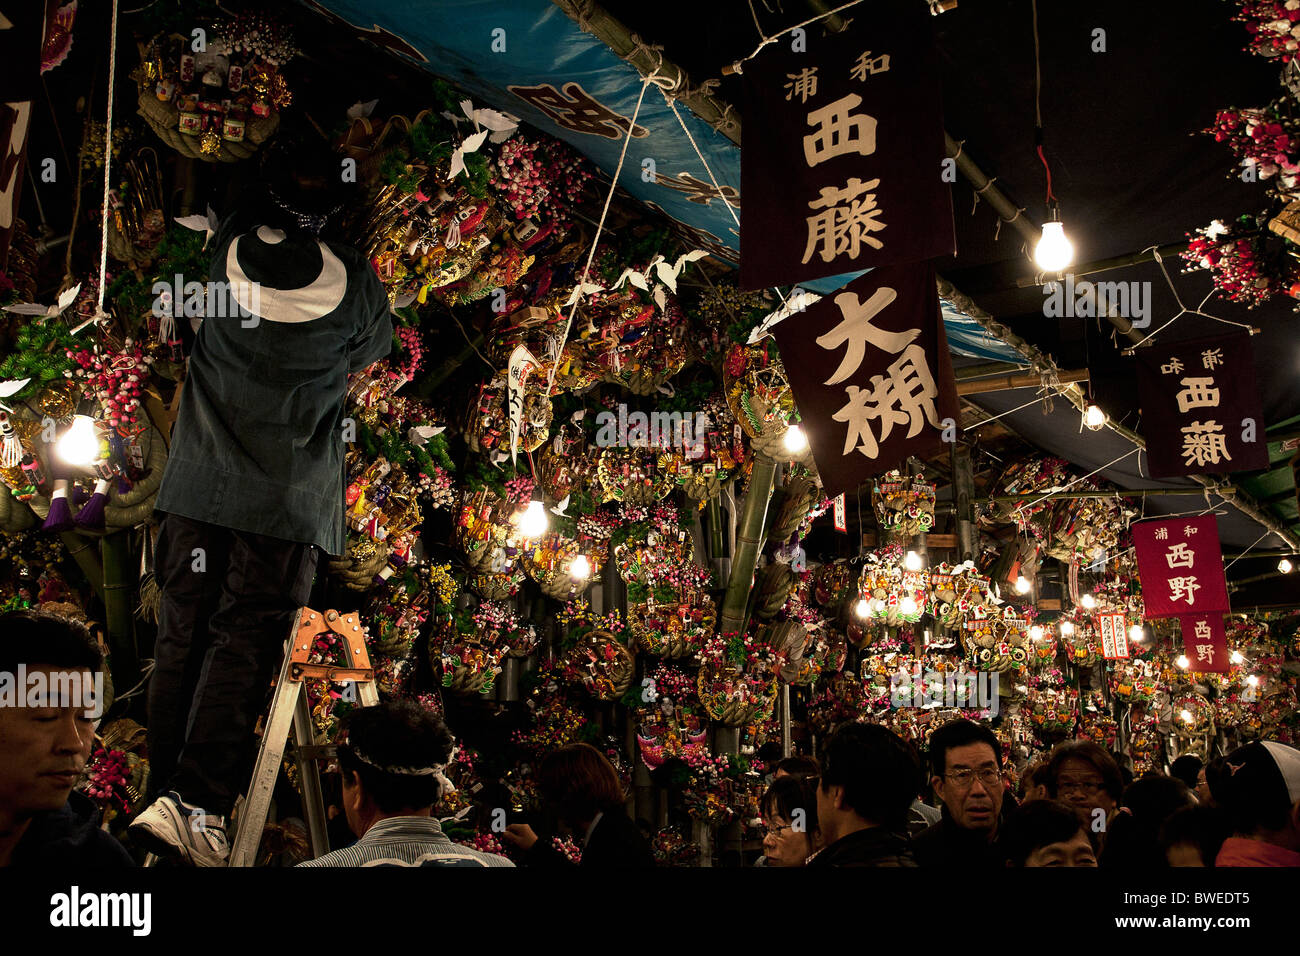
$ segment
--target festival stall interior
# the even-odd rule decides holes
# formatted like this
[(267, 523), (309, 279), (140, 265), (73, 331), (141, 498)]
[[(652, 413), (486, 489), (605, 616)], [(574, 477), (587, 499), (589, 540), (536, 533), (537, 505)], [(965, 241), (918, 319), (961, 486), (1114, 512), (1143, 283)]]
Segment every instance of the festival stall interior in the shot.
[[(1192, 753), (1206, 763), (1253, 739), (1297, 743), (1300, 669), (1300, 337), (1295, 334), (1300, 286), (1300, 4), (1269, 0), (1056, 3), (1007, 0), (632, 2), (625, 0), (314, 0), (250, 3), (197, 0), (50, 0), (3, 6), (0, 199), (0, 603), (83, 621), (106, 654), (106, 704), (80, 790), (101, 808), (104, 826), (143, 860), (127, 829), (152, 797), (149, 703), (164, 596), (156, 510), (197, 348), (242, 317), (212, 281), (234, 209), (274, 173), (327, 149), (343, 201), (328, 228), (382, 283), (393, 332), (382, 359), (348, 374), (341, 420), (325, 422), (341, 464), (342, 546), (320, 556), (305, 608), (323, 621), (294, 660), (303, 699), (291, 733), (267, 686), (259, 746), (276, 742), (247, 866), (290, 866), (350, 841), (330, 749), (347, 714), (378, 700), (410, 700), (441, 717), (458, 742), (433, 812), (455, 842), (517, 860), (501, 821), (529, 821), (575, 861), (583, 839), (547, 833), (537, 767), (556, 748), (589, 742), (617, 769), (629, 812), (662, 866), (748, 866), (764, 855), (763, 794), (782, 758), (817, 755), (840, 725), (884, 724), (925, 755), (931, 734), (958, 717), (986, 722), (1000, 743), (1009, 788), (1064, 740), (1095, 741), (1134, 779)], [(263, 478), (212, 486), (247, 511), (293, 508)], [(295, 354), (229, 372), (287, 392), (299, 386)], [(297, 443), (278, 449), (280, 483), (296, 483)]]

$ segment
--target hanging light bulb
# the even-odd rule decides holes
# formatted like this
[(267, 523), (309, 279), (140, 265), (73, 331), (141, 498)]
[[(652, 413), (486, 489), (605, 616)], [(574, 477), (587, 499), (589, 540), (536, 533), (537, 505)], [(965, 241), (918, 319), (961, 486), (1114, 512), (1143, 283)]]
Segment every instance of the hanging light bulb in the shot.
[(1284, 557), (1279, 561), (1277, 566), (1279, 571), (1283, 574), (1287, 574), (1291, 573), (1294, 567), (1293, 563), (1289, 559)]
[(1032, 582), (1027, 578), (1022, 575), (1016, 579), (1015, 586), (1015, 590), (1020, 594), (1027, 594), (1032, 588)]
[(1082, 607), (1088, 610), (1092, 610), (1097, 606), (1097, 602), (1094, 596), (1091, 593), (1082, 595), (1080, 602)]
[(870, 606), (871, 611), (877, 613), (883, 612), (886, 606), (884, 600), (879, 598), (876, 598), (871, 601)]
[(585, 555), (579, 554), (569, 562), (569, 576), (576, 580), (586, 580), (590, 577), (591, 571), (590, 563), (588, 559)]
[(527, 538), (536, 538), (542, 536), (547, 530), (549, 523), (543, 502), (538, 499), (533, 499), (529, 503), (525, 511), (518, 521), (518, 527), (521, 534)]
[(1032, 641), (1040, 641), (1044, 638), (1045, 632), (1043, 627), (1039, 625), (1032, 625), (1029, 630), (1029, 634)]
[(1178, 667), (1185, 670), (1190, 667), (1190, 662), (1185, 654), (1179, 656), (1175, 662)]
[(95, 434), (93, 418), (83, 415), (75, 415), (72, 424), (58, 440), (55, 446), (56, 453), (61, 460), (75, 466), (86, 466), (98, 459), (100, 443)]
[(1106, 423), (1107, 419), (1105, 413), (1095, 404), (1089, 404), (1086, 409), (1084, 415), (1084, 425), (1091, 430), (1100, 430)]
[(1245, 661), (1244, 656), (1238, 651), (1234, 650), (1230, 656), (1230, 662), (1239, 665)]
[(916, 614), (918, 610), (917, 602), (911, 597), (907, 596), (902, 599), (899, 606), (900, 611), (903, 615), (908, 616)]
[(1189, 724), (1194, 723), (1194, 717), (1189, 709), (1183, 708), (1180, 713), (1180, 718), (1185, 722)]
[(1063, 225), (1054, 210), (1052, 220), (1043, 224), (1041, 237), (1035, 248), (1034, 261), (1044, 273), (1059, 273), (1073, 262), (1074, 254), (1074, 246), (1065, 235)]
[(1074, 624), (1068, 620), (1062, 620), (1059, 625), (1060, 634), (1064, 637), (1068, 637), (1072, 636), (1075, 630)]
[(790, 426), (786, 431), (784, 436), (783, 443), (786, 450), (794, 454), (802, 454), (808, 447), (808, 440), (804, 431), (800, 425), (795, 424)]
[(1131, 641), (1140, 642), (1145, 639), (1145, 632), (1142, 626), (1137, 624), (1135, 624), (1130, 627), (1128, 634)]
[(916, 571), (920, 570), (922, 563), (921, 557), (917, 552), (909, 550), (904, 557), (904, 566), (907, 571)]
[(1252, 674), (1246, 678), (1246, 682), (1251, 688), (1257, 687), (1259, 683), (1259, 679), (1257, 675)]
[(870, 612), (870, 606), (866, 599), (859, 599), (855, 607), (855, 613), (860, 618), (867, 618)]

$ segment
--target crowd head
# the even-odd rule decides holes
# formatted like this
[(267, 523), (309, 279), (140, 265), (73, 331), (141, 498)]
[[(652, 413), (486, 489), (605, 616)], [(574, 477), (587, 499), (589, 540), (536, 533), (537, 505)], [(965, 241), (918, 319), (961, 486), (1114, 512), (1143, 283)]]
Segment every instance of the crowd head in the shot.
[(828, 844), (863, 826), (879, 826), (894, 830), (905, 830), (908, 811), (914, 798), (919, 768), (914, 751), (898, 736), (882, 726), (856, 723), (843, 726), (829, 740), (822, 755), (819, 787), (817, 791), (817, 813), (824, 840)]
[(1005, 790), (1003, 785), (1001, 747), (993, 731), (981, 724), (968, 720), (960, 719), (945, 724), (933, 733), (930, 739), (931, 785), (935, 793), (943, 802), (952, 820), (963, 829), (991, 831), (996, 828), (1002, 809)]
[(1048, 799), (1037, 799), (1021, 808), (1008, 825), (1002, 840), (1007, 857), (1007, 865), (1013, 867), (1094, 867), (1098, 865), (1092, 834), (1073, 807)]
[(767, 864), (773, 866), (801, 866), (820, 847), (821, 836), (817, 813), (817, 793), (816, 782), (811, 775), (798, 776), (787, 774), (776, 778), (763, 796), (761, 806), (765, 833), (763, 849)]
[(1074, 808), (1079, 813), (1089, 820), (1095, 819), (1098, 808), (1106, 819), (1117, 808), (1123, 789), (1121, 770), (1111, 755), (1095, 742), (1075, 740), (1061, 744), (1054, 750), (1045, 768), (1045, 780), (1048, 796)]

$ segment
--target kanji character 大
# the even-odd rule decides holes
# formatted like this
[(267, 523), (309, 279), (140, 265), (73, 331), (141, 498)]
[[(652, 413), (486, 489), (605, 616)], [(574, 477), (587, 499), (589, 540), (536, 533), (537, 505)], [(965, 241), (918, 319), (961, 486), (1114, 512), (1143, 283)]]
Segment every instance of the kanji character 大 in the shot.
[(848, 180), (844, 188), (823, 187), (819, 199), (807, 203), (810, 209), (825, 209), (825, 211), (807, 218), (808, 240), (802, 262), (807, 264), (815, 249), (827, 263), (846, 253), (851, 258), (857, 258), (861, 242), (877, 249), (883, 248), (883, 242), (870, 234), (886, 228), (886, 224), (878, 220), (882, 212), (877, 206), (875, 194), (867, 191), (879, 187), (879, 178), (864, 182), (855, 177)]
[(787, 78), (792, 82), (786, 83), (784, 87), (787, 92), (785, 98), (788, 102), (794, 96), (800, 96), (801, 102), (806, 103), (809, 97), (817, 95), (817, 67), (805, 67), (797, 74), (787, 74)]
[(1179, 430), (1184, 436), (1183, 441), (1182, 456), (1187, 464), (1202, 467), (1206, 464), (1219, 464), (1221, 460), (1231, 461), (1232, 457), (1228, 452), (1222, 426), (1215, 421), (1203, 422), (1195, 421)]
[(920, 346), (913, 344), (905, 349), (899, 359), (888, 367), (886, 376), (872, 375), (870, 390), (851, 385), (846, 387), (848, 401), (832, 418), (848, 424), (843, 454), (847, 454), (855, 448), (865, 456), (873, 459), (879, 456), (879, 446), (870, 426), (872, 419), (878, 419), (881, 423), (879, 442), (887, 440), (895, 425), (910, 425), (906, 438), (915, 438), (927, 420), (933, 427), (940, 427), (934, 399), (939, 395), (924, 352)]
[(856, 61), (850, 72), (850, 78), (863, 82), (868, 74), (874, 74), (889, 71), (890, 54), (880, 54), (873, 58), (870, 51), (864, 51)]
[(1195, 553), (1188, 550), (1188, 544), (1180, 542), (1169, 547), (1165, 556), (1170, 569), (1182, 567), (1191, 568), (1194, 563)]
[[(509, 91), (534, 106), (561, 127), (579, 133), (617, 139), (626, 134), (631, 124), (629, 119), (609, 109), (589, 95), (579, 83), (566, 83), (562, 92), (548, 83), (533, 87), (509, 86)], [(639, 125), (631, 128), (631, 136), (638, 138), (648, 136), (649, 130)]]
[(1195, 408), (1208, 407), (1218, 407), (1220, 403), (1220, 390), (1214, 386), (1214, 377), (1202, 377), (1196, 378), (1191, 377), (1181, 379), (1179, 383), (1185, 387), (1177, 393), (1176, 400), (1180, 413), (1185, 413)]
[(1185, 598), (1189, 606), (1194, 605), (1194, 593), (1202, 587), (1197, 581), (1197, 576), (1174, 577), (1167, 580), (1170, 587), (1170, 601), (1175, 601)]
[(851, 111), (862, 103), (862, 98), (856, 94), (849, 94), (826, 106), (808, 113), (807, 118), (808, 125), (818, 127), (814, 132), (804, 136), (803, 140), (805, 160), (808, 166), (812, 167), (832, 158), (848, 154), (870, 155), (875, 152), (877, 120), (869, 115), (853, 116)]
[(814, 340), (821, 348), (830, 350), (845, 345), (846, 351), (837, 370), (824, 384), (830, 385), (837, 384), (855, 373), (863, 360), (867, 343), (892, 354), (900, 352), (920, 335), (919, 327), (902, 332), (892, 332), (877, 328), (871, 324), (873, 318), (897, 298), (897, 291), (888, 287), (881, 287), (865, 302), (861, 302), (858, 293), (843, 292), (835, 297), (835, 303), (844, 318), (833, 328)]

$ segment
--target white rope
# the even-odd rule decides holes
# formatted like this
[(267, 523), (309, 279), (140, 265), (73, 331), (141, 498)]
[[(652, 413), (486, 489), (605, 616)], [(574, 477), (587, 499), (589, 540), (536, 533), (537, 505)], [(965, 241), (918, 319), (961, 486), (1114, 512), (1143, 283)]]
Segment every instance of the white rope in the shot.
[(1228, 569), (1247, 554), (1267, 536), (1273, 533), (1271, 529), (1266, 529), (1264, 533), (1259, 536), (1247, 549), (1240, 554), (1231, 562), (1224, 567), (1225, 574)]
[(1195, 309), (1189, 308), (1184, 304), (1166, 269), (1158, 246), (1152, 246), (1142, 252), (1151, 251), (1173, 296), (1179, 307), (1179, 311), (1165, 323), (1125, 350), (1125, 354), (1132, 354), (1134, 350), (1148, 341), (1186, 314), (1195, 314), (1219, 323), (1231, 325), (1246, 329), (1254, 334), (1256, 330), (1251, 325), (1222, 318), (1203, 312), (1202, 308), (1214, 294), (1214, 288), (1210, 291)]
[[(1041, 395), (1036, 394), (1034, 398), (1025, 403), (991, 417), (985, 419), (962, 430), (968, 432), (972, 431), (991, 423), (1007, 415), (1023, 409), (1042, 401), (1046, 401), (1053, 396), (1049, 391), (1047, 394)], [(1058, 388), (1054, 394), (1063, 394), (1066, 390), (1063, 388)], [(1028, 388), (1034, 386), (1022, 386)]]
[(577, 294), (570, 308), (564, 329), (559, 341), (559, 348), (552, 361), (548, 377), (547, 395), (551, 394), (555, 377), (572, 325), (578, 305), (583, 297), (582, 287), (586, 282), (614, 194), (617, 190), (629, 143), (632, 136), (647, 87), (653, 82), (657, 85), (667, 78), (658, 77), (657, 73), (644, 78), (641, 90), (625, 136), (618, 163), (614, 172), (611, 183), (584, 267), (578, 282)]
[[(739, 230), (741, 226), (740, 222), (736, 214), (734, 205), (728, 200), (694, 138), (677, 109), (674, 99), (661, 87), (661, 92), (683, 131), (686, 135), (719, 197), (721, 198)], [(772, 287), (780, 299), (783, 305), (789, 307), (786, 298), (779, 288)]]
[(1090, 472), (1071, 481), (1060, 488), (1055, 489), (1029, 503), (1017, 505), (1015, 511), (1017, 513), (1026, 507), (1032, 507), (1058, 493), (1063, 492), (1082, 481), (1093, 476), (1141, 450), (1139, 446), (1130, 451)]
[(101, 215), (101, 247), (98, 295), (96, 318), (104, 316), (104, 300), (106, 288), (107, 251), (110, 208), (109, 199), (111, 181), (111, 165), (113, 130), (113, 117), (116, 59), (116, 48), (118, 13), (118, 0), (113, 0), (112, 4), (110, 26), (110, 51), (107, 94), (107, 110), (105, 134), (104, 169), (104, 185)]
[[(742, 64), (754, 58), (766, 46), (774, 42), (782, 36), (826, 18), (860, 3), (863, 0), (850, 0), (850, 1), (785, 29), (769, 37), (763, 35), (760, 27), (759, 32), (763, 39), (750, 55), (740, 60), (736, 61), (731, 65), (734, 72), (738, 74), (743, 73)], [(755, 23), (757, 27), (757, 17)]]

